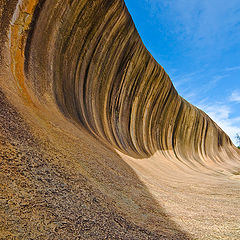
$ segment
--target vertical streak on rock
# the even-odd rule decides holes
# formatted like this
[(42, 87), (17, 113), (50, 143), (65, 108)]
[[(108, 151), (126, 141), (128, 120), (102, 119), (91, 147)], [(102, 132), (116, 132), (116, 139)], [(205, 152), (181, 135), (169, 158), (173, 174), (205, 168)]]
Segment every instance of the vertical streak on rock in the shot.
[(24, 69), (24, 47), (26, 43), (27, 36), (27, 32), (31, 23), (34, 10), (37, 3), (37, 0), (30, 1), (26, 0), (21, 0), (23, 1), (19, 1), (11, 21), (10, 34), (10, 46), (9, 46), (11, 54), (11, 68), (18, 87), (24, 98), (29, 104), (32, 103), (31, 98), (26, 88)]
[[(72, 1), (49, 1), (24, 1), (20, 2), (21, 7), (15, 12), (11, 29), (11, 42), (12, 70), (19, 87), (27, 102), (32, 102), (28, 91), (33, 91), (40, 102), (46, 102), (47, 96), (55, 99), (59, 108), (66, 117), (76, 122), (94, 136), (133, 157), (147, 157), (160, 150), (165, 157), (170, 158), (173, 151), (176, 158), (189, 166), (206, 165), (208, 160), (217, 164), (223, 161), (223, 155), (229, 158), (236, 158), (237, 154), (228, 136), (204, 113), (180, 97), (173, 86), (169, 77), (161, 66), (157, 64), (144, 46), (136, 30), (133, 22), (122, 0)], [(43, 71), (38, 71), (39, 67)]]

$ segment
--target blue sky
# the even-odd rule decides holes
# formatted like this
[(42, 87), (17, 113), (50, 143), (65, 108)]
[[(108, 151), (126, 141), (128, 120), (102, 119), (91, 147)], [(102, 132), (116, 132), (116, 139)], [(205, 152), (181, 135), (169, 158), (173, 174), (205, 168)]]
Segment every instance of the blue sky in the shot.
[(231, 137), (232, 141), (236, 144), (235, 134), (240, 132), (240, 0), (124, 0), (145, 45), (153, 56), (164, 68), (169, 75), (173, 83), (180, 95), (190, 102), (204, 111)]

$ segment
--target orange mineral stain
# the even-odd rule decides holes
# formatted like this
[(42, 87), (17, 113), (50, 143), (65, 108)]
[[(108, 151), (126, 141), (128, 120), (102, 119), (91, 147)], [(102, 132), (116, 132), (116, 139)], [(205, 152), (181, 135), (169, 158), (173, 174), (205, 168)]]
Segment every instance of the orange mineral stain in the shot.
[(12, 72), (17, 83), (18, 88), (23, 96), (26, 103), (32, 104), (32, 100), (28, 91), (27, 86), (25, 81), (24, 66), (24, 52), (27, 36), (27, 35), (34, 11), (38, 1), (34, 0), (28, 1), (30, 0), (26, 0), (21, 2), (21, 3), (16, 10), (15, 14), (16, 18), (12, 23), (10, 29), (10, 44), (11, 62), (11, 66)]

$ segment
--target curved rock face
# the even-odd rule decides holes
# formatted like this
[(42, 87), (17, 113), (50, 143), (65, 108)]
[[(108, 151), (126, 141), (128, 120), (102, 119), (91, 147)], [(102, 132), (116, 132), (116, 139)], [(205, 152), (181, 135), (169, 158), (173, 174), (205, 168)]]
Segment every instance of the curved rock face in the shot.
[[(10, 32), (13, 66), (25, 95), (29, 95), (26, 84), (42, 102), (46, 94), (54, 96), (59, 107), (66, 117), (73, 119), (93, 135), (107, 141), (120, 150), (133, 156), (149, 156), (158, 150), (173, 150), (176, 156), (183, 159), (190, 158), (197, 160), (208, 157), (220, 160), (219, 151), (224, 151), (232, 145), (230, 140), (216, 124), (203, 113), (179, 97), (164, 69), (159, 65), (155, 61), (145, 48), (128, 13), (123, 1), (68, 1), (64, 3), (60, 2), (36, 1), (35, 5), (31, 3), (30, 9), (18, 9)], [(20, 31), (25, 31), (24, 35), (15, 36)], [(19, 26), (19, 20), (23, 24)]]
[[(14, 239), (14, 236), (25, 239), (104, 239), (189, 239), (185, 230), (204, 238), (211, 235), (201, 235), (201, 226), (198, 232), (185, 228), (182, 230), (159, 205), (146, 188), (147, 182), (141, 178), (153, 173), (151, 164), (140, 167), (135, 161), (142, 162), (142, 159), (155, 159), (158, 153), (156, 162), (160, 173), (162, 169), (171, 169), (170, 162), (178, 167), (171, 171), (173, 175), (182, 169), (193, 177), (196, 172), (206, 172), (210, 175), (238, 174), (240, 154), (226, 134), (203, 112), (192, 105), (179, 96), (166, 72), (153, 58), (143, 44), (123, 1), (119, 0), (73, 0), (63, 1), (41, 0), (17, 0), (13, 1), (1, 0), (1, 93), (2, 115), (1, 126), (3, 159), (7, 161), (4, 166), (7, 178), (2, 182), (11, 187), (4, 190), (4, 209), (10, 208), (10, 213), (4, 212), (3, 239)], [(21, 199), (28, 199), (25, 211)], [(32, 223), (27, 228), (24, 224), (29, 219)], [(164, 186), (162, 179), (155, 185)], [(29, 209), (37, 206), (34, 213)], [(7, 205), (11, 199), (14, 206)], [(9, 165), (10, 157), (14, 163)], [(171, 182), (172, 177), (165, 177)], [(20, 185), (26, 181), (26, 186)], [(43, 203), (39, 205), (38, 199)]]

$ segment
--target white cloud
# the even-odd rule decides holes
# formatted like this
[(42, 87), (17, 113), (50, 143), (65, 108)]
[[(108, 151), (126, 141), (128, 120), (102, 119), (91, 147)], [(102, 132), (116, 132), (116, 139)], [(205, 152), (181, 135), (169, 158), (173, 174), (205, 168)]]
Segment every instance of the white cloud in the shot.
[(173, 77), (172, 80), (174, 84), (175, 87), (177, 88), (181, 86), (186, 84), (187, 83), (191, 83), (198, 77), (201, 72), (202, 71), (197, 71), (195, 72), (194, 72), (186, 74), (180, 76), (178, 75)]
[(229, 99), (230, 101), (240, 103), (240, 91), (234, 90), (231, 95)]
[(238, 127), (240, 123), (240, 117), (232, 118), (230, 117), (232, 112), (232, 110), (230, 106), (222, 104), (223, 103), (215, 103), (217, 104), (207, 105), (198, 105), (197, 107), (201, 109), (209, 115), (209, 117), (213, 119), (222, 129), (222, 130), (226, 132), (233, 142), (233, 143), (237, 144), (236, 138), (236, 134), (239, 133), (240, 133), (240, 127)]
[(236, 66), (234, 67), (229, 67), (224, 70), (226, 71), (233, 71), (240, 70), (240, 66)]
[(204, 92), (205, 93), (214, 88), (216, 85), (220, 80), (225, 78), (229, 76), (227, 75), (215, 75), (217, 76), (209, 77), (209, 82), (203, 86), (203, 89), (202, 87), (201, 92)]
[[(209, 97), (199, 100), (199, 92), (197, 93), (191, 90), (192, 91), (186, 92), (182, 92), (183, 97), (188, 101), (192, 102), (194, 104), (208, 114), (211, 119), (216, 122), (223, 131), (227, 133), (227, 134), (231, 139), (234, 144), (237, 145), (236, 134), (239, 133), (240, 135), (240, 116), (236, 117), (232, 117), (236, 113), (230, 102), (226, 103), (209, 101)], [(240, 103), (240, 92), (234, 91), (229, 99), (229, 100), (233, 101), (237, 102), (236, 101)]]
[[(217, 83), (222, 79), (223, 79), (229, 76), (227, 75), (216, 75), (210, 76), (207, 72), (203, 72), (203, 70), (199, 71), (198, 71), (187, 74), (182, 75), (178, 75), (172, 78), (173, 83), (177, 90), (180, 95), (185, 99), (193, 103), (197, 102), (202, 101), (203, 96), (206, 96), (206, 92), (207, 93), (211, 90), (216, 87)], [(208, 76), (207, 80), (206, 82), (204, 76)], [(200, 87), (199, 82), (203, 82), (202, 83)]]
[[(223, 86), (229, 87), (223, 90), (226, 92), (231, 86), (229, 81), (229, 86), (226, 86), (226, 81), (231, 78), (232, 71), (240, 70), (240, 65), (238, 64), (224, 68), (224, 60), (223, 58), (228, 50), (233, 50), (237, 46), (240, 35), (239, 27), (240, 25), (239, 17), (240, 9), (239, 0), (200, 0), (169, 0), (165, 1), (159, 0), (145, 0), (151, 10), (154, 21), (159, 21), (160, 31), (167, 29), (164, 36), (171, 41), (173, 38), (179, 45), (183, 59), (183, 63), (188, 66), (188, 63), (185, 64), (185, 59), (192, 59), (188, 56), (194, 56), (197, 60), (193, 64), (198, 64), (200, 71), (182, 75), (182, 69), (177, 69), (171, 78), (179, 94), (203, 110), (227, 133), (236, 145), (235, 133), (240, 133), (240, 117), (236, 117), (238, 113), (232, 108), (236, 103), (240, 103), (240, 91), (233, 91), (231, 96), (219, 96), (219, 91), (222, 91), (221, 83), (224, 82)], [(225, 99), (225, 103), (217, 102), (213, 98), (220, 99)], [(192, 64), (190, 63), (188, 70), (195, 71)], [(215, 63), (220, 67), (213, 69)], [(185, 66), (183, 71), (187, 71)]]
[(195, 0), (170, 0), (166, 1), (158, 0), (146, 0), (147, 4), (150, 6), (153, 16), (158, 18), (162, 23), (166, 22), (171, 27), (172, 33), (176, 34), (180, 38), (188, 41), (192, 43), (192, 47), (195, 48), (196, 46), (206, 48), (206, 46), (211, 46), (215, 48), (221, 49), (232, 44), (237, 44), (240, 35), (239, 30), (239, 0), (201, 0), (203, 1)]

